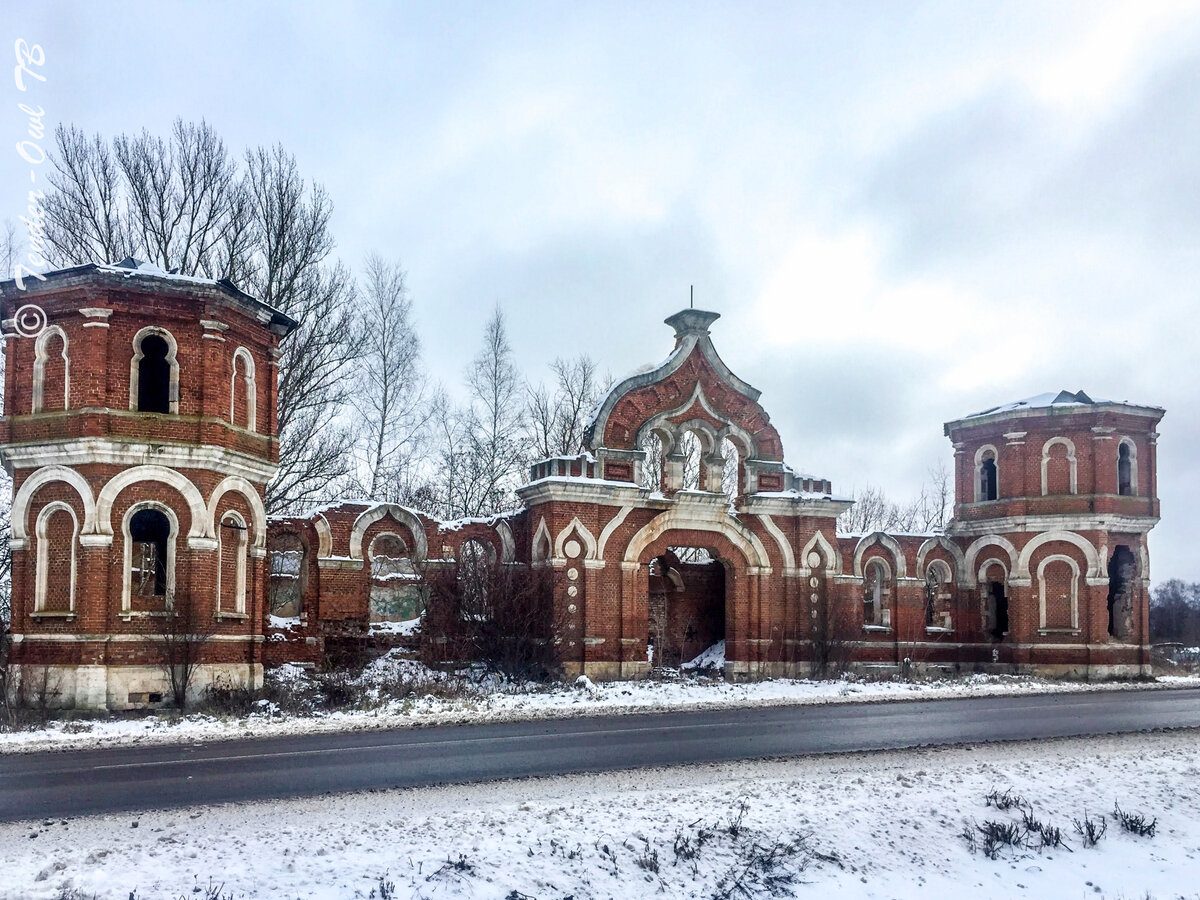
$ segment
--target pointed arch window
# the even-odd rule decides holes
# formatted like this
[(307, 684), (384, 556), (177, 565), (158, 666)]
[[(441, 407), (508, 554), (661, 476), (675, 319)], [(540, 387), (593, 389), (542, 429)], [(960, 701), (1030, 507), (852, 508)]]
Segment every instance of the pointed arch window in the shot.
[(37, 544), (34, 614), (66, 615), (74, 612), (77, 580), (77, 551), (79, 531), (79, 521), (74, 509), (67, 503), (56, 501), (46, 505), (38, 514), (35, 529)]
[(246, 614), (248, 533), (246, 522), (240, 514), (231, 510), (222, 516), (218, 530), (219, 564), (217, 583), (218, 614), (240, 616)]
[(980, 448), (976, 455), (975, 461), (976, 467), (976, 502), (994, 501), (998, 499), (998, 474), (997, 453), (994, 447), (989, 445)]
[(230, 423), (251, 431), (256, 431), (256, 381), (254, 359), (245, 347), (240, 347), (234, 352), (231, 387)]
[(33, 387), (31, 413), (53, 410), (67, 410), (69, 406), (69, 371), (68, 338), (60, 325), (49, 325), (36, 338), (34, 349)]
[(1119, 442), (1117, 463), (1118, 479), (1118, 494), (1122, 496), (1138, 496), (1138, 481), (1136, 445), (1129, 438), (1124, 438)]
[(167, 507), (153, 501), (146, 501), (129, 508), (123, 524), (123, 536), (125, 548), (122, 612), (130, 612), (136, 605), (140, 610), (168, 608), (175, 588), (175, 545), (178, 532), (178, 522), (173, 512)]

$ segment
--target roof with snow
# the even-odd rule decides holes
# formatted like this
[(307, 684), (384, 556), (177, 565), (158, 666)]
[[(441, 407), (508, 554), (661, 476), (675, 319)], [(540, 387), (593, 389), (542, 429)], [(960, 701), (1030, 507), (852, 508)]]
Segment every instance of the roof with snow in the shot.
[(996, 416), (1044, 411), (1054, 412), (1059, 411), (1068, 412), (1101, 407), (1118, 407), (1125, 411), (1136, 413), (1163, 413), (1162, 408), (1121, 401), (1094, 398), (1081, 390), (1074, 392), (1062, 390), (1056, 392), (1049, 392), (970, 414), (957, 421), (967, 422)]
[[(196, 290), (218, 294), (247, 310), (252, 315), (269, 326), (281, 330), (282, 334), (290, 333), (299, 323), (285, 313), (243, 291), (227, 278), (218, 279), (180, 274), (130, 256), (119, 262), (110, 264), (92, 263), (46, 272), (38, 280), (26, 279), (26, 286), (35, 290), (43, 281), (47, 289), (53, 287), (52, 283), (80, 278), (89, 275), (109, 279), (138, 279), (168, 289)], [(0, 294), (10, 294), (15, 288), (15, 278), (0, 283)]]

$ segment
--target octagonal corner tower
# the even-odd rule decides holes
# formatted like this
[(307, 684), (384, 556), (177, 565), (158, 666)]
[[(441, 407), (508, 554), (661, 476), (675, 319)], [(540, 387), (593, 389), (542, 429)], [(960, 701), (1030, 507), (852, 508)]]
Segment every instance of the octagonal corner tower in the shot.
[(255, 686), (261, 679), (260, 645), (266, 581), (265, 489), (278, 462), (276, 407), (278, 347), (297, 322), (237, 289), (231, 282), (178, 276), (130, 258), (116, 265), (93, 264), (55, 271), (19, 290), (13, 281), (0, 284), (6, 360), (4, 417), (0, 422), (0, 456), (14, 483), (12, 522), (12, 654), (20, 682), (49, 694), (49, 702), (82, 708), (132, 708), (171, 701), (163, 648), (180, 642), (179, 633), (203, 634), (190, 691), (193, 695), (217, 677)]
[(981, 625), (996, 661), (1046, 673), (1099, 677), (1149, 672), (1148, 586), (1149, 572), (1148, 534), (1158, 521), (1156, 429), (1165, 411), (1158, 407), (1095, 399), (1082, 392), (1060, 391), (997, 407), (947, 423), (944, 431), (955, 447), (956, 489), (954, 518), (949, 530), (962, 547), (965, 576), (978, 591)]

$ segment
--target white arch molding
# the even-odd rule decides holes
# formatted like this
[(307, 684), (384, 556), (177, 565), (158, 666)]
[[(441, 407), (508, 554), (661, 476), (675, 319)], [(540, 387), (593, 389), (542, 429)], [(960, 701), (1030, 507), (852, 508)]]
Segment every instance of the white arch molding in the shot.
[(159, 336), (167, 343), (168, 351), (165, 360), (168, 364), (170, 373), (169, 378), (168, 409), (171, 414), (178, 414), (179, 410), (180, 378), (177, 358), (178, 346), (174, 336), (167, 329), (156, 326), (148, 326), (139, 330), (135, 335), (133, 341), (134, 352), (131, 363), (129, 410), (134, 411), (138, 409), (139, 363), (144, 357), (141, 345), (144, 338), (151, 335)]
[(841, 553), (830, 542), (821, 531), (816, 531), (805, 545), (800, 555), (801, 569), (802, 575), (808, 575), (812, 573), (808, 561), (809, 554), (815, 550), (821, 554), (825, 563), (825, 570), (827, 577), (842, 573)]
[(1048, 467), (1050, 460), (1050, 450), (1057, 445), (1064, 445), (1067, 449), (1067, 459), (1069, 467), (1069, 493), (1073, 495), (1078, 493), (1078, 486), (1076, 450), (1073, 440), (1062, 436), (1049, 438), (1043, 445), (1041, 463), (1041, 496), (1048, 496)]
[(495, 524), (495, 529), (500, 538), (502, 547), (501, 558), (501, 563), (511, 563), (515, 562), (515, 539), (511, 527), (506, 520), (501, 519)]
[(1083, 554), (1088, 566), (1087, 577), (1092, 578), (1105, 577), (1097, 550), (1087, 539), (1076, 533), (1064, 531), (1052, 531), (1038, 534), (1023, 547), (1017, 559), (1015, 569), (1017, 577), (1026, 579), (1030, 578), (1030, 562), (1035, 551), (1046, 544), (1054, 542), (1065, 542), (1077, 547)]
[(47, 466), (33, 472), (22, 484), (14, 496), (11, 515), (12, 538), (15, 550), (22, 548), (29, 538), (28, 515), (32, 499), (43, 486), (58, 482), (65, 483), (74, 489), (81, 499), (84, 510), (84, 519), (81, 535), (81, 544), (89, 544), (83, 537), (97, 533), (97, 506), (90, 486), (86, 479), (75, 470), (62, 466)]
[(97, 528), (102, 535), (112, 536), (111, 512), (115, 501), (122, 491), (131, 485), (146, 481), (160, 482), (174, 488), (188, 504), (191, 521), (188, 536), (189, 545), (196, 549), (215, 549), (215, 537), (210, 530), (211, 519), (206, 505), (196, 485), (179, 472), (162, 466), (152, 465), (140, 465), (123, 471), (113, 476), (101, 490), (96, 506)]
[[(1043, 559), (1039, 564), (1037, 571), (1037, 575), (1039, 587), (1039, 601), (1040, 629), (1047, 629), (1047, 603), (1045, 570), (1050, 563), (1065, 562), (1070, 568), (1072, 573), (1070, 599), (1070, 606), (1071, 624), (1067, 630), (1075, 631), (1079, 629), (1078, 600), (1079, 578), (1080, 574), (1078, 563), (1074, 558), (1064, 554), (1052, 554)], [(1056, 626), (1056, 630), (1063, 627)]]
[(314, 528), (318, 537), (318, 558), (328, 558), (332, 556), (333, 543), (332, 530), (328, 521), (323, 514), (318, 514), (313, 521)]
[(1004, 573), (1002, 583), (1007, 585), (1009, 577), (1009, 569), (1007, 564), (1002, 560), (996, 557), (989, 557), (979, 564), (977, 575), (977, 583), (981, 585), (987, 581), (986, 573), (989, 567), (993, 565), (999, 565)]
[(892, 536), (877, 531), (862, 537), (857, 544), (853, 559), (853, 572), (856, 577), (863, 578), (863, 558), (866, 551), (876, 544), (881, 545), (892, 554), (895, 565), (895, 571), (897, 579), (907, 577), (907, 570), (905, 556), (899, 544)]
[(243, 477), (230, 475), (223, 479), (214, 489), (207, 506), (207, 520), (213, 529), (213, 536), (215, 536), (216, 518), (219, 502), (226, 493), (234, 492), (243, 497), (251, 510), (253, 533), (253, 547), (259, 549), (266, 548), (267, 530), (267, 515), (265, 506), (254, 485)]
[(223, 588), (225, 543), (224, 538), (225, 531), (222, 527), (227, 519), (232, 519), (235, 527), (239, 529), (235, 552), (237, 553), (233, 613), (244, 614), (246, 610), (247, 560), (248, 551), (247, 524), (244, 518), (235, 510), (227, 510), (222, 516), (217, 530), (218, 552), (216, 606), (218, 613), (225, 612), (221, 606)]
[(970, 544), (964, 554), (964, 566), (967, 572), (974, 571), (975, 563), (978, 554), (986, 547), (992, 544), (1001, 548), (1009, 555), (1009, 561), (1005, 571), (1011, 575), (1017, 570), (1018, 553), (1011, 541), (999, 534), (989, 534), (978, 538)]
[(577, 532), (583, 542), (585, 551), (583, 559), (596, 559), (597, 547), (597, 541), (588, 528), (582, 523), (578, 517), (574, 517), (569, 524), (560, 531), (555, 539), (553, 551), (554, 557), (562, 559), (565, 555), (564, 544), (572, 532)]
[(369, 509), (358, 516), (353, 525), (350, 538), (350, 558), (363, 560), (363, 542), (366, 530), (373, 524), (390, 515), (395, 521), (408, 527), (413, 536), (413, 560), (419, 562), (427, 558), (428, 550), (424, 527), (418, 517), (410, 510), (398, 504), (383, 503)]
[(675, 507), (654, 518), (635, 534), (628, 545), (623, 562), (637, 564), (643, 551), (654, 541), (670, 530), (688, 530), (709, 532), (724, 536), (741, 551), (748, 565), (758, 567), (763, 574), (771, 571), (769, 556), (759, 538), (734, 518), (727, 515), (723, 521), (693, 518), (679, 512), (679, 508)]
[(785, 570), (791, 572), (796, 570), (796, 564), (794, 552), (790, 542), (769, 514), (759, 514), (758, 517), (766, 530), (774, 539), (780, 550)]
[[(35, 525), (35, 531), (37, 543), (36, 556), (35, 597), (34, 612), (45, 611), (48, 588), (49, 565), (51, 549), (48, 535), (50, 519), (56, 513), (65, 511), (70, 517), (72, 522), (72, 533), (70, 551), (70, 575), (68, 612), (74, 613), (77, 583), (78, 546), (80, 530), (77, 514), (70, 505), (62, 501), (52, 501), (40, 510)], [(60, 553), (62, 548), (54, 548), (56, 553)]]
[(69, 342), (65, 331), (58, 325), (49, 325), (44, 328), (35, 340), (31, 413), (43, 412), (45, 404), (45, 367), (49, 359), (48, 345), (51, 337), (59, 337), (62, 342), (61, 356), (64, 366), (63, 391), (63, 410), (69, 410), (70, 364), (68, 350)]
[(546, 561), (552, 553), (552, 539), (543, 516), (540, 520), (532, 542), (531, 555), (532, 561), (536, 563)]
[(235, 427), (239, 425), (235, 417), (239, 359), (243, 362), (244, 368), (243, 377), (245, 381), (245, 403), (247, 420), (245, 426), (250, 431), (256, 431), (256, 377), (254, 360), (248, 349), (240, 345), (234, 352), (232, 359), (232, 369), (230, 405), (230, 421)]
[(944, 535), (939, 535), (929, 538), (923, 542), (918, 551), (916, 559), (916, 577), (925, 578), (928, 554), (938, 547), (947, 551), (954, 561), (954, 581), (961, 587), (969, 587), (969, 570), (966, 565), (964, 554), (957, 544)]

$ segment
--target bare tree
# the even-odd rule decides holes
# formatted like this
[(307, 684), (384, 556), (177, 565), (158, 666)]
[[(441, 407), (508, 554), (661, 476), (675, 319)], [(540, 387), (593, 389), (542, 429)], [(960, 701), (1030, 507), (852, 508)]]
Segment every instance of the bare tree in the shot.
[(484, 554), (466, 555), (456, 561), (426, 563), (423, 576), (428, 602), (421, 634), (423, 657), (431, 664), (475, 662), (510, 678), (543, 680), (555, 676), (561, 668), (560, 626), (554, 600), (554, 570), (548, 567), (515, 566), (489, 559)]
[(543, 385), (529, 386), (526, 421), (532, 453), (536, 459), (579, 453), (583, 448), (583, 434), (589, 415), (597, 402), (608, 390), (612, 382), (611, 375), (600, 376), (596, 363), (586, 353), (572, 359), (556, 358), (551, 365), (554, 380), (552, 389), (548, 389)]
[(930, 468), (927, 479), (916, 498), (906, 503), (893, 502), (880, 488), (869, 485), (851, 494), (855, 504), (839, 518), (838, 527), (843, 533), (862, 534), (877, 531), (900, 533), (942, 533), (953, 510), (953, 481), (949, 470), (942, 462)]
[(209, 124), (176, 121), (168, 140), (148, 134), (118, 136), (110, 142), (70, 126), (57, 129), (51, 184), (44, 201), (49, 261), (60, 266), (113, 261), (132, 255), (186, 275), (227, 278), (296, 319), (301, 326), (282, 346), (279, 381), (280, 471), (266, 493), (270, 512), (289, 512), (324, 494), (348, 472), (350, 438), (337, 419), (352, 381), (344, 376), (358, 349), (353, 281), (343, 267), (328, 261), (334, 245), (329, 229), (331, 204), (323, 189), (302, 179), (294, 159), (279, 146), (248, 151), (239, 165)]
[(854, 623), (849, 604), (840, 602), (827, 589), (817, 592), (817, 599), (811, 608), (816, 616), (810, 618), (811, 675), (818, 679), (834, 677), (846, 672), (851, 662), (853, 653)]
[(169, 599), (163, 613), (152, 618), (155, 628), (150, 638), (170, 690), (175, 707), (182, 710), (187, 708), (188, 693), (200, 665), (204, 647), (211, 641), (216, 630), (216, 619), (210, 608), (190, 595), (177, 595)]
[(523, 383), (513, 361), (502, 311), (497, 308), (485, 327), (483, 346), (466, 373), (471, 402), (466, 409), (441, 414), (442, 462), (450, 466), (441, 476), (458, 482), (443, 492), (450, 502), (446, 512), (452, 515), (476, 516), (507, 507), (515, 502), (514, 488), (520, 483), (527, 456), (525, 438)]
[(412, 321), (412, 302), (407, 292), (405, 271), (396, 263), (388, 263), (375, 254), (367, 260), (360, 302), (362, 332), (362, 364), (353, 403), (360, 416), (362, 431), (358, 447), (362, 468), (358, 474), (359, 486), (369, 497), (409, 503), (419, 488), (427, 427), (433, 414), (421, 365), (421, 344)]

